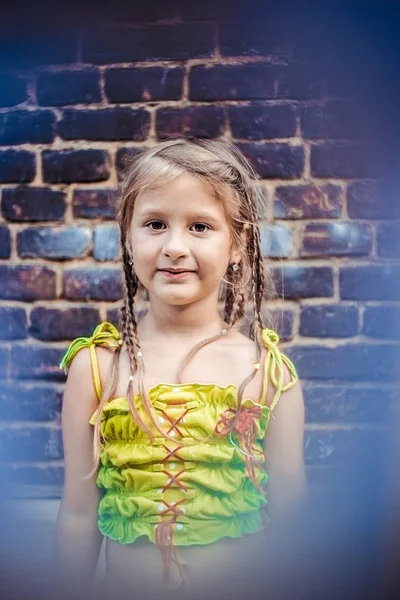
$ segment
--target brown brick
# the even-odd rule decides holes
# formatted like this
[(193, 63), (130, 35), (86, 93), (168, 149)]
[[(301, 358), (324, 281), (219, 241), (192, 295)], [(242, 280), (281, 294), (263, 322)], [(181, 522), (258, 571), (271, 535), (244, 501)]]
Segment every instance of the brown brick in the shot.
[(329, 297), (333, 296), (333, 276), (332, 269), (328, 267), (306, 267), (295, 265), (288, 265), (280, 268), (274, 268), (273, 273), (278, 295), (281, 296), (283, 292), (286, 299), (296, 298), (319, 297)]
[(85, 69), (80, 71), (45, 72), (38, 75), (37, 84), (37, 89), (38, 103), (43, 106), (60, 106), (74, 104), (82, 104), (97, 103), (101, 101), (100, 82), (100, 75), (98, 71)]
[(122, 282), (120, 269), (100, 268), (75, 269), (65, 269), (63, 286), (64, 292), (64, 297), (71, 300), (107, 300), (112, 301), (121, 299), (122, 295)]
[(330, 177), (347, 178), (370, 177), (378, 177), (381, 169), (378, 163), (372, 159), (370, 152), (367, 145), (347, 142), (332, 142), (328, 141), (311, 147), (311, 174), (316, 177)]
[(44, 151), (42, 156), (43, 162), (43, 175), (44, 181), (51, 183), (62, 183), (102, 181), (108, 179), (110, 171), (110, 160), (107, 151), (98, 149), (73, 149), (75, 150), (53, 151)]
[(141, 109), (134, 110), (126, 107), (119, 107), (91, 110), (78, 110), (70, 109), (64, 110), (62, 118), (58, 125), (58, 130), (61, 137), (68, 140), (75, 140), (84, 139), (88, 140), (133, 141), (140, 141), (146, 139), (150, 128), (150, 115), (148, 111)]
[(63, 191), (42, 187), (37, 187), (19, 186), (15, 188), (4, 188), (2, 195), (2, 215), (10, 221), (15, 221), (19, 222), (28, 221), (63, 221), (66, 209), (66, 195)]
[(274, 218), (285, 219), (329, 218), (337, 218), (341, 216), (342, 206), (342, 191), (340, 187), (330, 184), (320, 186), (311, 184), (303, 185), (277, 186), (275, 193)]
[(324, 304), (320, 306), (302, 306), (301, 308), (299, 332), (301, 336), (320, 337), (333, 337), (344, 338), (358, 335), (359, 325), (359, 318), (357, 306), (345, 306), (329, 304), (329, 305)]
[(320, 97), (321, 93), (320, 83), (314, 79), (304, 66), (296, 65), (272, 65), (268, 63), (259, 63), (255, 64), (205, 66), (199, 65), (192, 67), (189, 76), (190, 100), (240, 100), (263, 99), (292, 99), (297, 100)]
[(10, 258), (11, 254), (11, 235), (9, 227), (0, 225), (0, 259), (6, 259)]
[(0, 183), (26, 183), (34, 180), (36, 168), (36, 159), (34, 154), (26, 151), (5, 150), (0, 152)]
[(321, 345), (296, 345), (287, 349), (302, 379), (321, 380), (331, 380), (385, 382), (395, 381), (398, 376), (398, 364), (400, 357), (400, 345), (387, 344), (350, 343), (339, 344), (334, 347), (325, 347)]
[(17, 232), (17, 252), (20, 257), (29, 258), (42, 258), (54, 260), (61, 260), (77, 258), (82, 258), (88, 255), (92, 240), (92, 232), (90, 228), (72, 226), (70, 227), (57, 228), (45, 227), (29, 227), (21, 231)]
[(8, 421), (12, 420), (31, 421), (51, 421), (60, 415), (62, 400), (62, 390), (52, 386), (43, 386), (13, 382), (3, 382), (0, 391), (0, 413), (2, 418)]
[(158, 109), (156, 116), (156, 130), (158, 138), (187, 137), (215, 138), (223, 134), (226, 122), (226, 113), (224, 108), (213, 106), (204, 106), (200, 107), (189, 107), (181, 109)]
[(31, 324), (29, 330), (29, 334), (35, 338), (48, 341), (71, 340), (78, 337), (89, 337), (94, 329), (101, 322), (98, 309), (93, 307), (83, 306), (79, 306), (61, 310), (56, 308), (40, 307), (35, 307), (32, 311), (30, 316)]
[(0, 279), (1, 283), (0, 290), (0, 299), (12, 300), (31, 301), (39, 299), (56, 299), (56, 274), (54, 270), (47, 267), (29, 265), (0, 265)]
[(340, 295), (343, 300), (400, 300), (400, 267), (396, 264), (386, 264), (382, 265), (374, 265), (341, 267), (339, 272), (340, 284)]
[(11, 365), (10, 374), (12, 379), (19, 380), (27, 379), (38, 380), (46, 380), (60, 382), (65, 380), (65, 373), (59, 368), (59, 364), (63, 356), (63, 349), (41, 343), (35, 343), (31, 344), (14, 342), (11, 351)]
[(150, 102), (164, 100), (177, 100), (181, 98), (183, 89), (183, 81), (185, 70), (179, 67), (172, 68), (162, 67), (153, 67), (149, 68), (140, 68), (135, 69), (125, 68), (117, 68), (105, 70), (105, 93), (110, 103), (139, 102)]
[(311, 381), (302, 385), (306, 411), (306, 423), (313, 423), (378, 423), (382, 424), (389, 421), (391, 404), (395, 399), (396, 393), (394, 389), (386, 389), (381, 386), (374, 385), (366, 387), (362, 384), (345, 385), (341, 384), (322, 384)]
[(349, 216), (353, 218), (366, 219), (383, 219), (400, 218), (400, 203), (398, 200), (398, 188), (394, 181), (386, 180), (378, 180), (376, 181), (362, 181), (350, 183), (347, 190), (347, 203)]
[(310, 223), (306, 225), (302, 239), (302, 246), (300, 252), (300, 256), (361, 256), (370, 254), (372, 246), (372, 236), (370, 226), (365, 224), (353, 223), (336, 222), (331, 224), (317, 223)]
[(229, 118), (233, 137), (237, 139), (244, 139), (255, 140), (294, 137), (296, 133), (296, 108), (291, 105), (270, 105), (266, 106), (252, 105), (246, 106), (233, 106), (229, 107)]
[(113, 188), (106, 188), (102, 189), (96, 188), (79, 188), (74, 190), (73, 195), (73, 213), (75, 218), (86, 218), (91, 219), (96, 218), (111, 219), (115, 219), (116, 213), (116, 203), (118, 196), (118, 190)]
[(21, 110), (0, 114), (0, 145), (17, 145), (27, 143), (37, 144), (46, 143), (52, 143), (55, 133), (55, 116), (51, 111), (45, 110)]
[(300, 177), (303, 172), (304, 166), (304, 150), (302, 146), (292, 146), (287, 144), (269, 143), (260, 145), (258, 144), (249, 143), (247, 144), (236, 144), (237, 146), (249, 160), (258, 174), (264, 178), (275, 178), (290, 179)]

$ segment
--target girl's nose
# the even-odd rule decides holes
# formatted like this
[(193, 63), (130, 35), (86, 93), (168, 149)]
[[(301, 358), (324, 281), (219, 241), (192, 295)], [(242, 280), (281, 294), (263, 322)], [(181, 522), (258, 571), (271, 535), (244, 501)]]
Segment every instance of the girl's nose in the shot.
[(171, 231), (165, 240), (163, 248), (163, 253), (168, 256), (172, 259), (176, 260), (177, 258), (184, 257), (188, 255), (188, 250), (186, 245), (184, 241), (184, 237), (182, 233), (176, 232)]

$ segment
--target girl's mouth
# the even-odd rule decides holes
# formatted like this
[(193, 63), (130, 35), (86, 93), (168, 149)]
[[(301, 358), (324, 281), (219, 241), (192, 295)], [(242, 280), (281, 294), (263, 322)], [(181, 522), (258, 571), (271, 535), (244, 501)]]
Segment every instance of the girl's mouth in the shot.
[(176, 280), (182, 279), (186, 277), (192, 273), (192, 271), (178, 271), (160, 270), (160, 271), (163, 275), (169, 279)]

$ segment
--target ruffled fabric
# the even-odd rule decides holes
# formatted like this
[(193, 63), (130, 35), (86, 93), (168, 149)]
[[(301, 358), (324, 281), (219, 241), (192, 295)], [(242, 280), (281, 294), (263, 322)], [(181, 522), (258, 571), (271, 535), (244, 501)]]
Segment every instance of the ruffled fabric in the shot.
[[(237, 411), (237, 389), (235, 385), (221, 386), (214, 384), (189, 383), (179, 384), (160, 383), (149, 390), (149, 397), (160, 425), (176, 438), (176, 443), (166, 439), (155, 430), (153, 445), (145, 432), (139, 428), (131, 415), (126, 397), (115, 398), (109, 401), (102, 410), (100, 425), (102, 444), (97, 485), (106, 491), (99, 504), (98, 525), (103, 534), (123, 544), (128, 544), (143, 536), (159, 546), (163, 559), (165, 576), (167, 581), (169, 566), (174, 563), (180, 566), (174, 547), (213, 543), (224, 537), (236, 538), (263, 530), (269, 521), (266, 511), (267, 500), (265, 492), (268, 476), (264, 468), (265, 458), (263, 443), (269, 420), (282, 393), (292, 387), (298, 379), (294, 364), (278, 348), (279, 336), (273, 329), (263, 329), (262, 339), (268, 351), (265, 358), (262, 399), (266, 397), (267, 387), (272, 381), (275, 391), (272, 403), (268, 406), (247, 399), (243, 401), (235, 428), (227, 434)], [(72, 343), (59, 367), (67, 365), (80, 348), (105, 342), (114, 345), (121, 343), (120, 335), (110, 323), (103, 323), (96, 328), (91, 338), (79, 338)], [(134, 400), (140, 414), (145, 415), (140, 396), (136, 396)], [(290, 381), (284, 385), (284, 362), (290, 371)], [(94, 425), (97, 417), (97, 410), (89, 420)]]

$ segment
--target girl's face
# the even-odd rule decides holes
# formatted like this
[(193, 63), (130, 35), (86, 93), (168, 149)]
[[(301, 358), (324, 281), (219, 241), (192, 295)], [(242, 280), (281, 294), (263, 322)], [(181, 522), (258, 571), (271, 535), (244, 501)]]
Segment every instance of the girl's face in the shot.
[(213, 295), (217, 297), (220, 283), (230, 262), (239, 261), (239, 253), (231, 248), (231, 234), (222, 203), (212, 196), (203, 183), (190, 174), (185, 174), (163, 186), (139, 194), (136, 198), (130, 231), (130, 240), (136, 274), (150, 295), (165, 303), (178, 306), (193, 303)]

